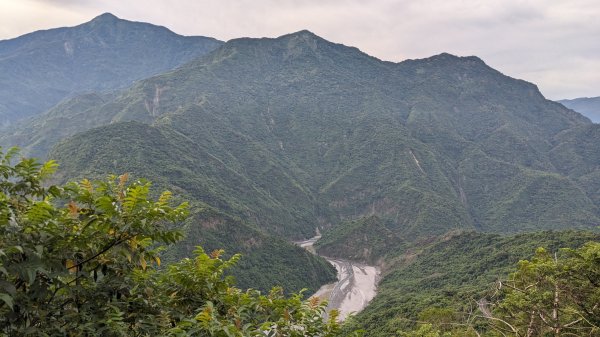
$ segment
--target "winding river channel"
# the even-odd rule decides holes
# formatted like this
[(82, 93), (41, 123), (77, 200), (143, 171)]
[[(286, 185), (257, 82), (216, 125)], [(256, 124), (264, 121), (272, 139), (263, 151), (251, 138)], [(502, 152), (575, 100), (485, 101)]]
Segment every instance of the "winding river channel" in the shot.
[[(366, 265), (342, 259), (335, 259), (322, 256), (337, 269), (338, 281), (333, 283), (322, 286), (312, 297), (317, 297), (328, 300), (328, 304), (327, 311), (335, 309), (339, 310), (340, 314), (339, 320), (343, 321), (350, 313), (357, 313), (364, 309), (371, 300), (375, 297), (378, 282), (380, 278), (380, 271), (379, 267)], [(320, 239), (320, 235), (317, 231), (317, 236), (304, 241), (295, 243), (315, 254), (314, 243)]]

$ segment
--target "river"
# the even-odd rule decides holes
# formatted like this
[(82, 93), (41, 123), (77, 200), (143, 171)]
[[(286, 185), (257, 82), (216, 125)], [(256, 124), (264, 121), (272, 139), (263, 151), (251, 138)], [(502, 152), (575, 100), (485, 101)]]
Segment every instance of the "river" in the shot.
[[(327, 310), (336, 309), (340, 312), (339, 320), (342, 321), (351, 313), (357, 313), (364, 309), (371, 300), (375, 297), (377, 287), (380, 277), (380, 271), (379, 267), (366, 265), (343, 259), (336, 259), (322, 256), (335, 267), (337, 271), (338, 281), (333, 283), (322, 286), (312, 297), (316, 296), (324, 300), (328, 300), (328, 305)], [(317, 235), (310, 239), (295, 243), (315, 254), (314, 243), (320, 239), (320, 234), (317, 229)]]

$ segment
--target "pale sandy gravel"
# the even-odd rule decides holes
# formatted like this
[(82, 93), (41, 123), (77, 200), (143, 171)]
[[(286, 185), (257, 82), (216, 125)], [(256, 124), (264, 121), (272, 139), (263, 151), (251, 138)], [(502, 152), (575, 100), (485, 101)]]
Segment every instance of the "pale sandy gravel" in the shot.
[[(336, 267), (339, 281), (322, 286), (312, 297), (318, 297), (329, 302), (327, 310), (337, 309), (340, 313), (339, 321), (343, 321), (350, 313), (357, 313), (364, 309), (367, 305), (376, 295), (377, 285), (380, 278), (380, 271), (378, 267), (361, 264), (346, 260), (338, 259), (332, 259), (324, 257), (329, 262)], [(296, 244), (314, 253), (313, 244), (320, 238), (320, 234), (310, 239)]]
[(340, 312), (340, 320), (343, 321), (349, 314), (361, 312), (375, 296), (380, 274), (379, 267), (364, 265), (345, 260), (332, 259), (327, 260), (334, 265), (338, 271), (338, 282), (324, 286), (312, 296), (329, 295), (325, 298), (329, 303), (327, 310), (336, 309)]
[(353, 271), (353, 284), (345, 290), (345, 296), (338, 310), (340, 310), (340, 316), (343, 321), (350, 313), (357, 313), (363, 310), (376, 295), (376, 289), (380, 273), (377, 267), (362, 265), (352, 265)]

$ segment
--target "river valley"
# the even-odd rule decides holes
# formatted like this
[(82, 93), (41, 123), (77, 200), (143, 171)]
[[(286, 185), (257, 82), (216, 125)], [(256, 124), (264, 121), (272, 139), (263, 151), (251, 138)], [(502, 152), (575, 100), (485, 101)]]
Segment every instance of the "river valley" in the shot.
[[(379, 267), (366, 265), (351, 261), (342, 259), (335, 259), (322, 256), (337, 269), (338, 281), (333, 283), (322, 286), (312, 297), (316, 296), (328, 302), (327, 312), (336, 308), (340, 313), (339, 319), (342, 321), (351, 313), (357, 313), (364, 309), (376, 294), (377, 285), (380, 278), (380, 271)], [(313, 246), (321, 237), (318, 231), (316, 236), (310, 239), (295, 243), (315, 254), (317, 254)]]

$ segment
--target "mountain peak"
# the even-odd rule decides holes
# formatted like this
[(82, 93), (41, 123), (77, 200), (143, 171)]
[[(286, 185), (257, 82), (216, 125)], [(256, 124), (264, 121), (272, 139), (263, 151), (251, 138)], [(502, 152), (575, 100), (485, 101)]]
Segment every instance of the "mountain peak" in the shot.
[(432, 60), (441, 61), (464, 61), (475, 62), (484, 63), (484, 61), (478, 57), (476, 56), (459, 56), (455, 55), (445, 52), (429, 57), (428, 59)]
[(400, 64), (408, 65), (419, 64), (425, 64), (443, 66), (461, 65), (468, 66), (483, 66), (488, 67), (482, 59), (476, 56), (459, 56), (455, 55), (445, 52), (425, 58), (419, 59), (410, 59), (400, 62)]
[(314, 33), (308, 30), (304, 29), (293, 33), (283, 35), (277, 38), (278, 39), (290, 39), (299, 38), (305, 40), (323, 40), (323, 39)]
[(91, 22), (99, 23), (100, 22), (114, 22), (120, 20), (118, 17), (111, 13), (107, 12), (98, 16), (91, 20)]
[(247, 37), (234, 39), (230, 40), (225, 44), (224, 48), (234, 47), (233, 48), (242, 46), (254, 48), (264, 43), (269, 44), (274, 44), (282, 46), (289, 50), (288, 56), (294, 55), (297, 56), (307, 51), (315, 52), (319, 44), (323, 42), (332, 43), (307, 30), (302, 30), (296, 32), (287, 34), (274, 38), (267, 37), (259, 38), (253, 38)]
[[(0, 89), (0, 125), (12, 122), (43, 112), (66, 97), (85, 91), (100, 91), (118, 89), (128, 86), (134, 81), (173, 69), (220, 46), (220, 41), (199, 36), (189, 37), (180, 36), (164, 27), (142, 22), (124, 20), (110, 13), (103, 13), (89, 21), (70, 27), (63, 27), (33, 32), (16, 38), (0, 42), (0, 75), (0, 88), (14, 88), (10, 91)], [(145, 62), (138, 62), (142, 57)], [(28, 84), (14, 85), (26, 82)], [(41, 88), (54, 88), (47, 90)]]
[(294, 36), (303, 36), (318, 37), (316, 34), (306, 29), (302, 29), (304, 30), (301, 30), (287, 35)]

